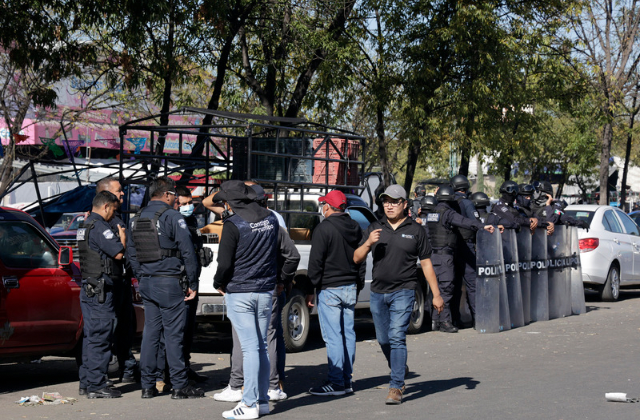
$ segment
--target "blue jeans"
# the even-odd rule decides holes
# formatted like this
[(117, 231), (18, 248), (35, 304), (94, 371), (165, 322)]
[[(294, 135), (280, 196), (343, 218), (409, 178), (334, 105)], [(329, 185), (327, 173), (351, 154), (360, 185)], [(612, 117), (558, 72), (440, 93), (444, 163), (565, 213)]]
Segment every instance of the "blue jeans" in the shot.
[(317, 294), (318, 314), (323, 338), (326, 345), (329, 369), (328, 377), (329, 381), (335, 384), (344, 386), (351, 383), (356, 346), (356, 337), (354, 327), (354, 310), (356, 302), (356, 285), (352, 284), (322, 290)]
[(250, 407), (255, 407), (256, 403), (267, 404), (268, 400), (267, 394), (269, 387), (270, 365), (267, 347), (267, 332), (272, 310), (272, 294), (267, 292), (253, 292), (249, 293), (227, 293), (225, 297), (229, 317), (235, 329), (242, 348), (243, 358), (244, 388), (242, 402)]
[(415, 290), (402, 289), (391, 293), (379, 293), (371, 292), (370, 307), (376, 331), (376, 337), (387, 360), (391, 371), (390, 387), (401, 389), (404, 384), (405, 368), (407, 361), (406, 333), (408, 328), (415, 298)]

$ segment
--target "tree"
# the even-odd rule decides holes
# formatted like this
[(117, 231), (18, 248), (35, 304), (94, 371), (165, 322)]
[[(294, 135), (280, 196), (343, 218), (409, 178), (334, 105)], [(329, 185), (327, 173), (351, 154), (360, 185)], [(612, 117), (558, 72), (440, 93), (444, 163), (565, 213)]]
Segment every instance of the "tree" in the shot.
[(614, 120), (622, 108), (623, 103), (637, 83), (638, 66), (640, 61), (640, 49), (638, 44), (640, 25), (640, 2), (636, 0), (615, 1), (611, 0), (588, 0), (575, 8), (569, 17), (568, 24), (572, 33), (563, 40), (563, 45), (571, 45), (574, 58), (584, 65), (590, 74), (589, 80), (594, 91), (598, 93), (598, 103), (603, 122), (600, 131), (600, 164), (599, 177), (600, 191), (607, 191), (600, 194), (600, 204), (605, 205), (609, 203), (608, 181)]

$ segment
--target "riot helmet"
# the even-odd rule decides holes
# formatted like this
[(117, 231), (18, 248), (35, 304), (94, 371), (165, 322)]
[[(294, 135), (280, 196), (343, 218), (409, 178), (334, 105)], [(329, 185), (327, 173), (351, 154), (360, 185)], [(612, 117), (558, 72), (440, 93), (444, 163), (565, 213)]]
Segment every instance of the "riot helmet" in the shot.
[(553, 189), (551, 185), (548, 181), (535, 181), (533, 185), (536, 191), (539, 192), (543, 192), (547, 194), (552, 195), (553, 193)]
[(426, 188), (423, 186), (425, 185), (418, 185), (414, 190), (415, 196), (418, 197), (424, 197), (426, 194)]
[(513, 181), (505, 181), (501, 186), (499, 190), (501, 194), (512, 197), (514, 197), (519, 193), (519, 189), (517, 183)]
[(480, 208), (480, 209), (488, 207), (490, 204), (490, 200), (488, 196), (484, 193), (482, 192), (476, 192), (471, 195), (470, 199), (473, 203), (476, 208)]
[(453, 188), (455, 191), (462, 190), (467, 191), (471, 187), (469, 182), (466, 176), (459, 174), (454, 176), (450, 179), (450, 183)]
[(535, 188), (530, 184), (520, 184), (518, 185), (519, 191), (518, 195), (531, 196), (535, 192)]
[(454, 189), (450, 186), (443, 186), (438, 189), (438, 190), (436, 194), (436, 197), (439, 202), (450, 202), (455, 201), (455, 193)]
[(425, 196), (421, 198), (420, 203), (421, 208), (422, 212), (429, 212), (434, 210), (438, 203), (438, 200), (433, 196)]

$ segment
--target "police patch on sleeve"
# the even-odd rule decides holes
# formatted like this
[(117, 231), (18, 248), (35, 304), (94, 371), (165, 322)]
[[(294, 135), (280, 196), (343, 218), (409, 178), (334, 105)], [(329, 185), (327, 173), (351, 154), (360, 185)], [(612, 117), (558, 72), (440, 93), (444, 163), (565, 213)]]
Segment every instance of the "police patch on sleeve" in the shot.
[(77, 231), (76, 236), (76, 240), (79, 241), (83, 241), (85, 240), (86, 228), (79, 228)]
[(474, 211), (474, 216), (477, 218), (481, 217), (480, 216), (478, 212), (476, 211)]
[(507, 212), (508, 210), (507, 206), (500, 206), (500, 210), (503, 212)]
[(546, 217), (547, 216), (547, 212), (548, 211), (544, 210), (543, 209), (542, 216)]
[(103, 235), (106, 239), (110, 240), (114, 238), (114, 234), (110, 229), (106, 229), (108, 230), (103, 231)]
[(179, 220), (178, 224), (181, 229), (187, 229), (186, 221), (184, 219), (180, 219), (182, 220)]
[(438, 213), (429, 213), (427, 216), (427, 222), (439, 222), (440, 216), (440, 214)]

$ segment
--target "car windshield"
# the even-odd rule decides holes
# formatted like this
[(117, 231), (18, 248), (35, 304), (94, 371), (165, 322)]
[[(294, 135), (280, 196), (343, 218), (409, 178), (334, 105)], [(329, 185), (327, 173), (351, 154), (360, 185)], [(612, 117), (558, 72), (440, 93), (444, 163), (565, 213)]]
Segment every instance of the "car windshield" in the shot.
[(82, 222), (84, 222), (84, 215), (80, 215), (76, 217), (68, 228), (67, 230), (77, 230)]
[(58, 228), (64, 230), (66, 230), (67, 226), (70, 224), (76, 215), (76, 213), (63, 213), (58, 220), (53, 226), (53, 228)]
[(580, 210), (565, 210), (565, 214), (576, 219), (584, 221), (587, 221), (590, 225), (592, 220), (595, 213), (594, 211)]

